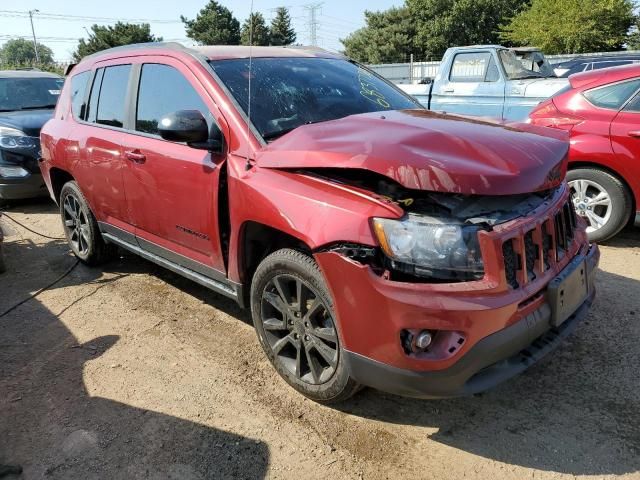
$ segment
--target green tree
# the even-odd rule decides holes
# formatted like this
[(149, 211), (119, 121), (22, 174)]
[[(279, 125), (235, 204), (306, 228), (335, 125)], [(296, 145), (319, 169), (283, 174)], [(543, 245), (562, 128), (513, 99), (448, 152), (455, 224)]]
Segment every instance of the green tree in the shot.
[(640, 50), (640, 16), (636, 16), (634, 24), (633, 31), (629, 36), (627, 40), (627, 48), (630, 50)]
[(285, 7), (278, 7), (270, 26), (270, 44), (276, 46), (284, 46), (292, 44), (296, 41), (296, 34), (291, 24), (291, 18), (288, 9)]
[(548, 54), (597, 52), (602, 51), (621, 50), (628, 39), (628, 32), (634, 20), (633, 11), (633, 2), (629, 0), (532, 0), (530, 8), (525, 10), (514, 16), (508, 24), (502, 27), (502, 38), (519, 45), (534, 45), (541, 48)]
[(241, 30), (241, 45), (248, 45), (251, 43), (258, 46), (264, 46), (269, 45), (270, 40), (269, 29), (267, 28), (265, 20), (262, 14), (258, 12), (259, 13), (252, 13), (249, 18), (246, 19)]
[(362, 63), (391, 63), (408, 61), (410, 53), (417, 53), (414, 42), (416, 33), (415, 24), (407, 7), (400, 7), (377, 12), (365, 11), (365, 18), (366, 26), (354, 32), (341, 41), (345, 47), (346, 55)]
[(221, 5), (214, 0), (210, 0), (208, 4), (202, 8), (194, 20), (190, 20), (183, 16), (180, 17), (185, 26), (187, 36), (202, 45), (238, 45), (240, 42), (240, 26), (239, 22), (233, 15), (229, 9)]
[(478, 44), (490, 44), (499, 43), (500, 39), (499, 27), (522, 9), (527, 7), (530, 0), (406, 0), (406, 4), (416, 25), (415, 45), (419, 47), (419, 53), (424, 58), (440, 58), (448, 47), (459, 46)]
[[(0, 49), (0, 60), (3, 65), (19, 66), (32, 65), (36, 63), (36, 58), (33, 41), (20, 38), (8, 40)], [(40, 62), (42, 64), (53, 64), (53, 53), (51, 49), (40, 43), (36, 43)]]
[(105, 49), (129, 44), (162, 41), (162, 37), (156, 37), (150, 33), (150, 24), (137, 24), (118, 22), (112, 26), (101, 26), (94, 24), (91, 28), (91, 33), (88, 39), (80, 39), (76, 50), (73, 55), (75, 60), (78, 61), (86, 56)]

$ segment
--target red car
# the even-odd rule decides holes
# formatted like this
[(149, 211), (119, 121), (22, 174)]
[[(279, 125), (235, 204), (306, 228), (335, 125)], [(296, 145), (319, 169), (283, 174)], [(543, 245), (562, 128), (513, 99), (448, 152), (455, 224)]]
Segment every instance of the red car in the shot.
[(577, 211), (588, 223), (589, 238), (594, 241), (603, 241), (612, 237), (631, 221), (640, 226), (640, 64), (580, 73), (569, 77), (570, 85), (569, 89), (538, 105), (530, 114), (531, 124), (557, 128), (568, 131), (571, 139), (568, 180), (572, 190), (574, 204)]
[(600, 253), (586, 241), (585, 224), (575, 215), (564, 178), (568, 145), (561, 133), (526, 125), (521, 129), (428, 112), (405, 94), (364, 67), (341, 56), (315, 49), (263, 47), (203, 47), (189, 50), (174, 43), (119, 47), (86, 58), (71, 71), (54, 116), (42, 129), (42, 170), (53, 199), (58, 202), (66, 236), (75, 255), (90, 266), (106, 260), (118, 245), (250, 307), (260, 343), (275, 369), (290, 385), (314, 400), (325, 402), (343, 400), (365, 385), (413, 397), (442, 397), (476, 393), (520, 373), (558, 345), (586, 314), (594, 296), (593, 277)]

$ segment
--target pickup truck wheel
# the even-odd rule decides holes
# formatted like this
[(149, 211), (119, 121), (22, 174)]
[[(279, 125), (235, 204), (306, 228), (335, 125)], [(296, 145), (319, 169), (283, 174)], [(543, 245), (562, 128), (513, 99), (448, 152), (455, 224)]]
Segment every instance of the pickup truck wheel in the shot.
[(252, 315), (260, 343), (270, 361), (279, 374), (295, 389), (315, 401), (328, 403), (346, 400), (359, 389), (359, 385), (349, 376), (341, 349), (332, 299), (318, 266), (311, 257), (295, 250), (283, 249), (268, 256), (259, 265), (253, 278), (251, 289), (251, 303)]
[(60, 210), (65, 236), (71, 249), (76, 257), (88, 265), (98, 265), (108, 260), (114, 255), (116, 250), (116, 246), (105, 243), (100, 233), (97, 222), (76, 182), (71, 180), (63, 186), (60, 196)]
[(603, 170), (592, 168), (578, 168), (567, 172), (567, 180), (571, 189), (573, 203), (577, 213), (587, 222), (587, 231), (590, 241), (597, 242), (602, 242), (611, 238), (624, 228), (630, 217), (632, 208), (631, 196), (626, 187), (618, 178)]

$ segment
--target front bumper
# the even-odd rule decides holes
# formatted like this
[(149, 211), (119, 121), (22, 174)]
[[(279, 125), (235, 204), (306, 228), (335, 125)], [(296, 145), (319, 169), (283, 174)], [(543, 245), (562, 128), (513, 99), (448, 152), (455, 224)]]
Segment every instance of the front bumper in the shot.
[[(512, 294), (505, 296), (477, 295), (453, 291), (449, 294), (420, 291), (421, 286), (410, 285), (411, 291), (387, 290), (387, 298), (381, 297), (379, 288), (367, 288), (365, 277), (358, 278), (344, 265), (336, 271), (334, 253), (318, 255), (320, 264), (331, 285), (334, 272), (340, 270), (342, 286), (351, 281), (358, 283), (343, 289), (339, 297), (333, 291), (338, 317), (345, 360), (352, 377), (362, 384), (395, 394), (424, 398), (440, 398), (474, 394), (492, 387), (522, 372), (558, 346), (587, 314), (595, 295), (594, 275), (599, 259), (599, 249), (594, 245), (584, 249), (579, 255), (586, 260), (589, 297), (560, 327), (551, 327), (551, 309), (546, 296), (547, 281), (543, 290), (536, 293), (534, 300), (517, 298)], [(400, 329), (409, 327), (461, 331), (466, 338), (464, 345), (451, 357), (439, 360), (412, 358), (403, 351), (398, 338)], [(354, 313), (356, 304), (369, 317), (364, 321), (345, 317), (346, 312)]]
[(40, 173), (30, 173), (28, 176), (19, 178), (8, 178), (0, 177), (0, 199), (9, 200), (16, 200), (43, 197), (50, 195), (48, 191), (42, 176)]

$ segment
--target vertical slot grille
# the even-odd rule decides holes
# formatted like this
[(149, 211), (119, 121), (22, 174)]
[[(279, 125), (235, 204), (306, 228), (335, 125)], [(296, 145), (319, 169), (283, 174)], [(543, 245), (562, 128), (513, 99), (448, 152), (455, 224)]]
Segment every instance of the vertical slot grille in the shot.
[[(570, 248), (575, 236), (575, 231), (577, 223), (576, 214), (569, 199), (560, 209), (550, 214), (540, 226), (540, 235), (535, 235), (535, 229), (529, 230), (521, 237), (512, 238), (503, 242), (502, 251), (504, 259), (505, 274), (507, 283), (514, 289), (521, 287), (518, 281), (518, 272), (526, 267), (526, 274), (519, 278), (524, 278), (528, 281), (533, 281), (538, 274), (541, 267), (544, 271), (550, 268), (552, 264), (564, 258)], [(524, 261), (513, 246), (519, 244), (524, 245)], [(540, 255), (542, 255), (542, 262), (540, 262)], [(555, 252), (555, 258), (551, 255)]]

